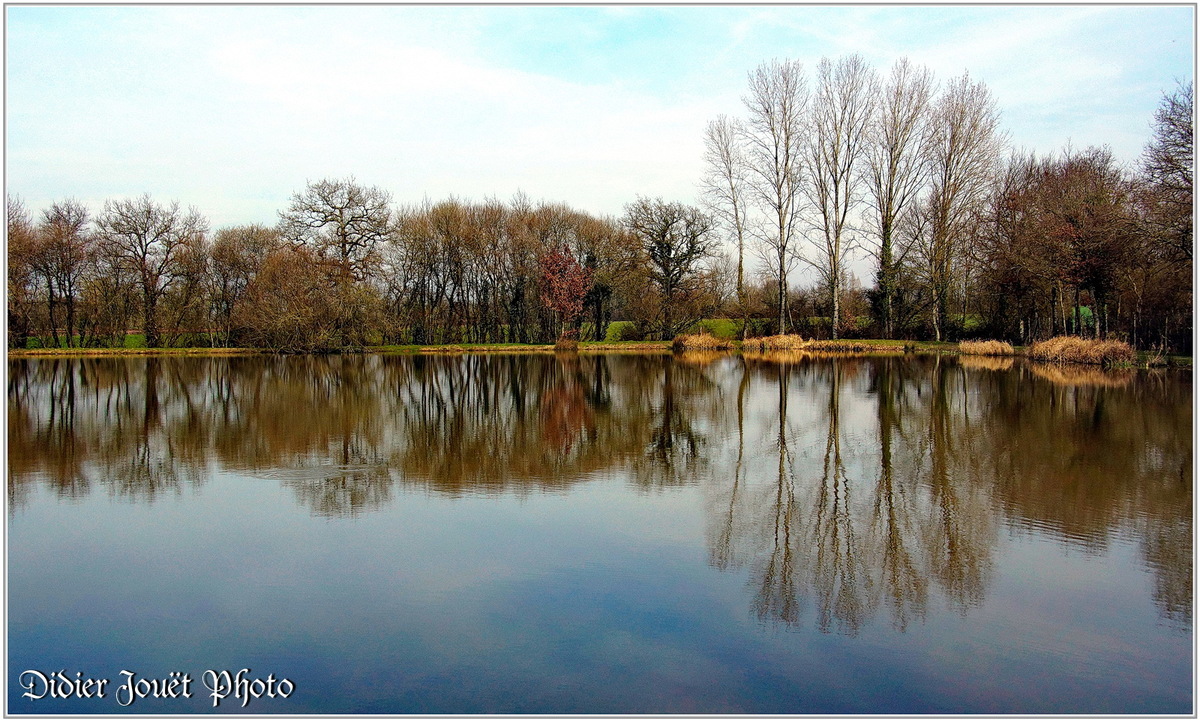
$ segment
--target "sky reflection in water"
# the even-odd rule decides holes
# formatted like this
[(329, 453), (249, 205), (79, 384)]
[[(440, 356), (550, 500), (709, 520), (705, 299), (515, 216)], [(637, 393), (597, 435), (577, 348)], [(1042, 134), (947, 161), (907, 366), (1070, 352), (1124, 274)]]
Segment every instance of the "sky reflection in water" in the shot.
[(920, 356), (855, 359), (548, 355), (540, 356), (363, 356), (11, 360), (9, 364), (9, 713), (214, 712), (202, 688), (192, 700), (140, 700), (127, 709), (106, 700), (25, 700), (14, 681), (23, 669), (67, 670), (116, 679), (121, 668), (149, 675), (247, 667), (295, 681), (295, 694), (222, 713), (1187, 713), (1191, 711), (1192, 530), (1190, 378), (1182, 374), (1123, 374)]

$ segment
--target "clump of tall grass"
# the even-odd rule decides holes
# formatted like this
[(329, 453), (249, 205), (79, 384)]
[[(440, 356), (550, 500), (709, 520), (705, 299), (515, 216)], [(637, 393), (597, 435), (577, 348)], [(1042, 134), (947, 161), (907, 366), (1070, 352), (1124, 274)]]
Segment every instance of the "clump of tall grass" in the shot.
[(800, 349), (805, 347), (805, 340), (798, 334), (782, 334), (773, 336), (750, 338), (744, 340), (742, 346), (743, 350), (758, 351), (771, 351)]
[(965, 354), (983, 356), (1010, 356), (1014, 354), (1014, 350), (1010, 343), (996, 340), (973, 340), (971, 341), (963, 341), (958, 344), (960, 353)]
[(847, 339), (830, 339), (818, 340), (814, 339), (804, 344), (804, 348), (812, 351), (861, 353), (866, 352), (884, 352), (888, 351), (899, 352), (900, 348), (893, 344), (885, 344)]
[(732, 342), (714, 336), (706, 331), (696, 334), (684, 334), (675, 337), (672, 343), (672, 350), (678, 352), (708, 350), (728, 350), (733, 348)]
[(1043, 361), (1109, 365), (1121, 363), (1133, 363), (1136, 359), (1136, 351), (1125, 342), (1117, 341), (1090, 340), (1074, 336), (1059, 336), (1032, 345), (1026, 353), (1030, 358)]
[(558, 339), (554, 346), (554, 350), (557, 352), (577, 352), (579, 347), (578, 340), (564, 335)]

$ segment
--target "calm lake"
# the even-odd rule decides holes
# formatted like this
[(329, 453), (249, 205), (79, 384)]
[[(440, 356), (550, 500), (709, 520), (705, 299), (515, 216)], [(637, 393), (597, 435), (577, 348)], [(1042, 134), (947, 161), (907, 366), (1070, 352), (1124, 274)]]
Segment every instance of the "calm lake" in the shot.
[(1188, 373), (1036, 367), (1004, 360), (917, 355), (859, 358), (626, 355), (347, 356), (10, 359), (8, 398), (8, 712), (65, 714), (306, 713), (1192, 714), (1193, 709), (1192, 384)]

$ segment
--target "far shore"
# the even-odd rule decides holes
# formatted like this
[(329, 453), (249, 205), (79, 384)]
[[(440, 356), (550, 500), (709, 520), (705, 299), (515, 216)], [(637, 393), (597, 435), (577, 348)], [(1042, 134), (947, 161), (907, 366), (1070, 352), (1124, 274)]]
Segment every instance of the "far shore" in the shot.
[[(185, 347), (141, 348), (114, 347), (110, 348), (58, 348), (8, 349), (9, 358), (34, 357), (118, 356), (145, 356), (156, 355), (187, 356), (282, 355), (297, 355), (297, 352), (285, 352), (269, 349), (238, 347)], [(556, 351), (554, 344), (486, 344), (457, 343), (448, 344), (371, 346), (324, 352), (298, 352), (320, 355), (371, 354), (444, 354), (467, 353), (552, 353)], [(670, 352), (670, 342), (664, 341), (607, 343), (603, 342), (584, 342), (579, 344), (578, 352)]]
[[(270, 349), (238, 347), (196, 347), (124, 348), (45, 348), (8, 350), (8, 358), (128, 357), (133, 356), (189, 356), (212, 357), (262, 355), (298, 355), (293, 352), (281, 352)], [(400, 345), (373, 346), (329, 352), (312, 352), (321, 355), (368, 354), (423, 355), (477, 354), (552, 354), (565, 352), (551, 344), (483, 343), (455, 343), (450, 344)], [(878, 352), (895, 352), (899, 351), (959, 355), (958, 344), (950, 342), (872, 339), (853, 339), (839, 342), (816, 341), (811, 348), (796, 349), (814, 353), (831, 352), (867, 355)], [(626, 341), (622, 342), (580, 342), (576, 350), (580, 354), (604, 353), (667, 354), (672, 352), (671, 341)], [(1191, 356), (1164, 356), (1154, 358), (1142, 351), (1135, 367), (1159, 366), (1192, 367)], [(1024, 347), (1016, 347), (1011, 357), (1025, 357)], [(720, 353), (740, 353), (740, 342), (734, 341), (734, 348)]]

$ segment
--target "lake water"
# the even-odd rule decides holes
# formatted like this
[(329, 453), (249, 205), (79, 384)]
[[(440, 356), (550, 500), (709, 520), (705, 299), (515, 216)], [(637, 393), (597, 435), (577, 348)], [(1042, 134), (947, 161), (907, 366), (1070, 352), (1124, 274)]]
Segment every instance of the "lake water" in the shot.
[(8, 361), (8, 713), (310, 713), (1191, 714), (1193, 710), (1192, 388), (1189, 374), (1036, 367), (1005, 361), (916, 355), (862, 358), (625, 355), (328, 356), (324, 357), (111, 358)]

